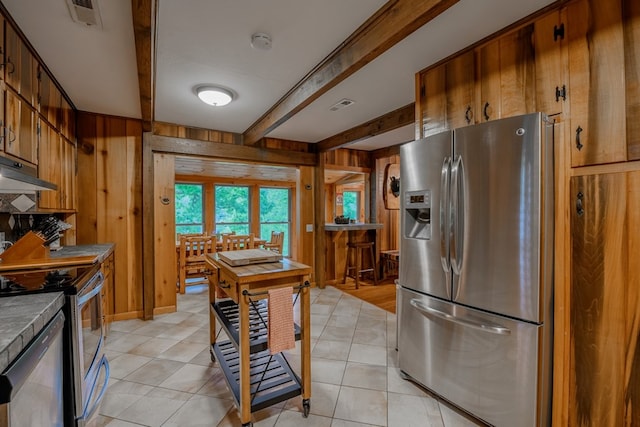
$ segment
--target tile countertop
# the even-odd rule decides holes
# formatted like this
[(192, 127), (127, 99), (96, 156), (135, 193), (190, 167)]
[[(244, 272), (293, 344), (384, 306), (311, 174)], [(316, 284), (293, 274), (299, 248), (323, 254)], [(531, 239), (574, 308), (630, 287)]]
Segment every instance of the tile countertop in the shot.
[(94, 244), (70, 246), (63, 247), (59, 250), (50, 252), (49, 256), (45, 258), (38, 258), (22, 260), (18, 260), (4, 261), (0, 262), (0, 273), (8, 271), (44, 268), (66, 267), (70, 266), (89, 265), (103, 262), (107, 257), (113, 253), (115, 246), (112, 242), (103, 244)]
[(93, 244), (69, 246), (64, 246), (60, 249), (55, 251), (51, 249), (50, 254), (50, 258), (60, 258), (92, 256), (97, 256), (95, 262), (103, 262), (114, 250), (115, 244), (111, 243), (105, 243), (103, 244)]
[(46, 293), (32, 294), (0, 298), (0, 372), (4, 371), (7, 367), (27, 345), (62, 308), (65, 300), (63, 292), (52, 292)]

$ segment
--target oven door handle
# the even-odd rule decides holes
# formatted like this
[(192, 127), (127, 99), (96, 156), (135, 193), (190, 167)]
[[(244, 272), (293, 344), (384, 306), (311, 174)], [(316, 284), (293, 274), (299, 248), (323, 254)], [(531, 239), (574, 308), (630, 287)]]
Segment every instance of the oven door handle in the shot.
[[(100, 366), (96, 375), (96, 381), (99, 376), (99, 372), (104, 366), (105, 372), (105, 380), (99, 393), (92, 406), (85, 411), (82, 417), (85, 420), (89, 419), (99, 406), (107, 389), (109, 381), (110, 373), (110, 367), (106, 356), (103, 356), (100, 362)], [(89, 395), (87, 402), (91, 402), (93, 396), (96, 389), (97, 381), (93, 386)]]
[(88, 301), (96, 295), (101, 292), (102, 289), (105, 282), (101, 281), (100, 284), (95, 287), (90, 291), (88, 293), (78, 297), (77, 303), (78, 307), (82, 306)]

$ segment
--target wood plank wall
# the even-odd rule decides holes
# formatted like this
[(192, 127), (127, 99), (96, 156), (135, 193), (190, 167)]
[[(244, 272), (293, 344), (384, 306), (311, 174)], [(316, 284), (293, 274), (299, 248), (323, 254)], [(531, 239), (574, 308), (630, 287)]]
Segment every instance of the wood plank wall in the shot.
[(384, 186), (384, 175), (386, 164), (400, 163), (400, 155), (393, 155), (388, 157), (383, 157), (375, 159), (375, 173), (373, 176), (375, 180), (375, 196), (374, 194), (375, 203), (373, 207), (375, 210), (375, 222), (384, 224), (384, 227), (377, 232), (377, 245), (378, 250), (392, 250), (399, 249), (400, 239), (400, 210), (389, 209), (385, 208), (383, 196)]
[(141, 172), (142, 122), (138, 120), (79, 112), (78, 117), (78, 187), (77, 244), (115, 243), (114, 310), (113, 319), (118, 320), (141, 317), (142, 313), (142, 216)]
[(173, 312), (177, 309), (176, 285), (177, 281), (175, 226), (175, 187), (174, 174), (164, 172), (175, 170), (175, 156), (161, 153), (154, 153), (153, 157), (154, 165), (154, 219), (153, 223), (154, 233), (154, 249), (153, 253), (154, 259), (154, 315)]

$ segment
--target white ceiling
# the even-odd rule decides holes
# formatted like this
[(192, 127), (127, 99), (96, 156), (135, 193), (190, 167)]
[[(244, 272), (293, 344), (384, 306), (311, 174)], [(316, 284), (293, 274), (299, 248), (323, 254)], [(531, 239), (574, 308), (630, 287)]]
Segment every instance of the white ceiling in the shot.
[[(155, 120), (191, 126), (242, 133), (257, 120), (291, 88), (384, 4), (385, 0), (269, 0), (158, 0)], [(413, 102), (415, 73), (554, 1), (552, 0), (462, 0), (451, 8), (319, 98), (267, 136), (309, 142), (317, 142)], [(78, 109), (127, 117), (140, 118), (140, 107), (130, 0), (98, 0), (104, 28), (90, 28), (72, 21), (65, 0), (1, 0)], [(237, 98), (227, 107), (211, 107), (201, 103), (195, 95), (194, 87), (203, 84), (214, 84), (230, 88)], [(351, 144), (349, 148), (370, 150), (413, 140), (414, 126), (406, 126), (401, 129)], [(269, 33), (273, 42), (272, 50), (262, 51), (250, 46), (251, 35), (256, 32)], [(343, 98), (353, 99), (356, 103), (334, 113), (328, 108)]]

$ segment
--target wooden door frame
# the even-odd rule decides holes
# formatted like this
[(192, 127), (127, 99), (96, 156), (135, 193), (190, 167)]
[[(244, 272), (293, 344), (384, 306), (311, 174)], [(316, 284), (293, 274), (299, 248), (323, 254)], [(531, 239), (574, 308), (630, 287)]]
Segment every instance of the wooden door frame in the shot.
[[(235, 160), (293, 166), (310, 166), (315, 168), (315, 183), (324, 181), (324, 175), (319, 158), (323, 157), (313, 153), (296, 152), (294, 156), (290, 151), (278, 150), (182, 138), (155, 135), (150, 132), (143, 132), (142, 167), (143, 237), (142, 245), (143, 252), (143, 319), (148, 320), (153, 319), (155, 291), (154, 252), (154, 223), (155, 219), (154, 202), (154, 154), (159, 153), (174, 155), (188, 155), (219, 159)], [(314, 234), (315, 256), (314, 276), (319, 280), (323, 275), (320, 266), (324, 266), (324, 222), (316, 219), (315, 236)], [(323, 212), (324, 203), (316, 194), (322, 195), (322, 191), (316, 191), (314, 217), (324, 219), (323, 215), (317, 214)]]

